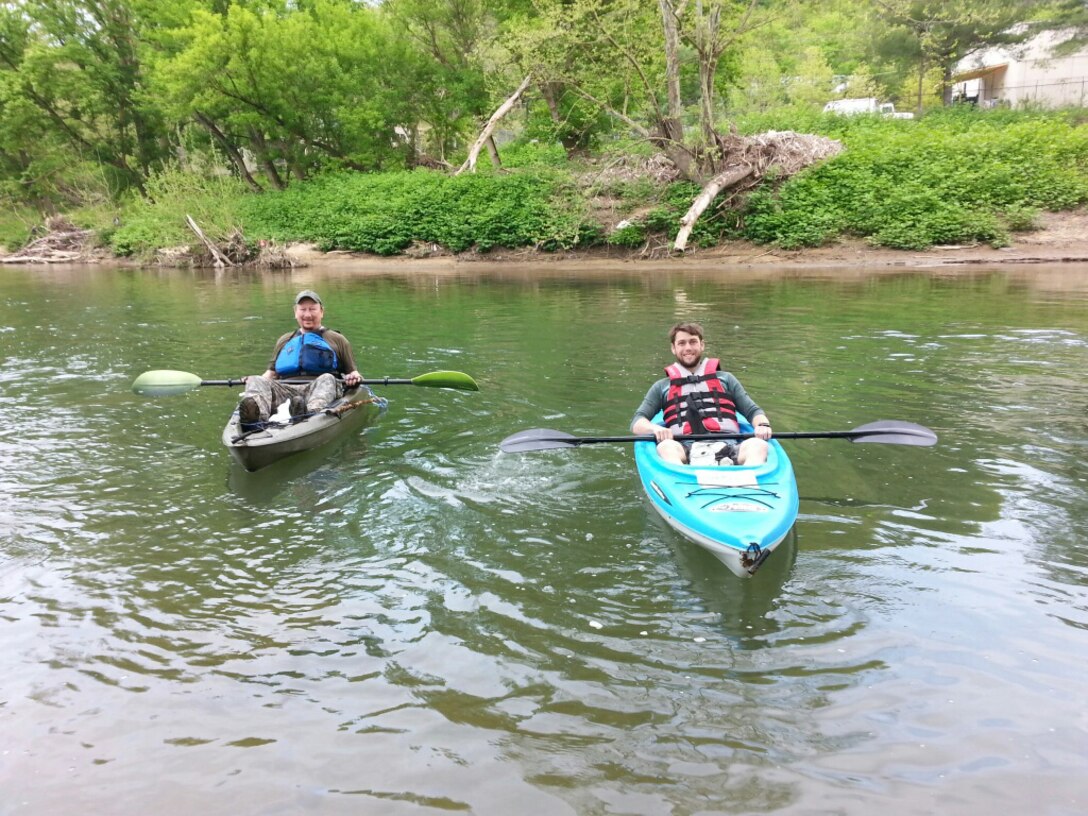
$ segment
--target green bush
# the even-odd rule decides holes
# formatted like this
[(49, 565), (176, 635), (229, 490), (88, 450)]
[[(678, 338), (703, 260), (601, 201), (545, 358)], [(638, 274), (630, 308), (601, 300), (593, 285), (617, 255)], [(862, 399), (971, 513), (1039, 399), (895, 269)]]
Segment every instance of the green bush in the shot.
[(24, 246), (29, 241), (32, 229), (42, 221), (41, 217), (29, 209), (9, 205), (8, 207), (0, 210), (0, 248), (5, 248), (8, 252), (13, 253)]
[(1010, 231), (1017, 232), (1026, 232), (1038, 229), (1038, 219), (1040, 212), (1039, 208), (1015, 204), (1007, 207), (1001, 213), (1002, 219)]
[(184, 170), (172, 165), (152, 174), (145, 185), (145, 193), (122, 207), (119, 226), (108, 234), (109, 245), (116, 254), (124, 256), (146, 254), (158, 248), (193, 244), (196, 238), (186, 224), (185, 216), (190, 215), (211, 241), (222, 242), (234, 229), (244, 229), (238, 214), (248, 191), (239, 180), (224, 174), (205, 174)]
[(1000, 246), (1008, 241), (1006, 229), (1019, 229), (1032, 222), (1038, 210), (1066, 210), (1088, 202), (1088, 130), (1066, 113), (995, 111), (952, 109), (913, 120), (888, 120), (877, 117), (828, 117), (823, 130), (844, 142), (845, 152), (790, 179), (776, 191), (764, 190), (750, 197), (742, 216), (742, 235), (757, 242), (796, 247), (824, 244), (843, 235), (863, 236), (880, 245), (914, 250), (941, 243), (983, 242)]
[(562, 249), (600, 240), (599, 232), (584, 221), (585, 206), (565, 177), (548, 172), (497, 174), (485, 172), (455, 176), (424, 170), (373, 175), (340, 173), (327, 175), (282, 191), (245, 200), (245, 220), (251, 237), (314, 242), (325, 250), (337, 249), (388, 255), (399, 253), (416, 241), (437, 244), (457, 253), (473, 248), (485, 252), (497, 247), (539, 246), (548, 249)]
[(647, 236), (644, 227), (640, 224), (631, 222), (626, 224), (622, 227), (613, 231), (607, 238), (607, 243), (612, 246), (620, 247), (633, 248), (638, 247), (645, 243)]
[(503, 165), (508, 169), (531, 167), (565, 167), (568, 162), (567, 153), (563, 146), (556, 142), (544, 142), (536, 140), (527, 140), (514, 142), (503, 147), (500, 152)]

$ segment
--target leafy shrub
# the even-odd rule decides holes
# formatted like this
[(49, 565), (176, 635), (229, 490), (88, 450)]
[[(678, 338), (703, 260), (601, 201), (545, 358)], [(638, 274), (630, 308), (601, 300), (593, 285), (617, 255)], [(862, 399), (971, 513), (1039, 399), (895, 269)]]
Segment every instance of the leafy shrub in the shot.
[(630, 222), (608, 235), (607, 242), (610, 246), (633, 248), (641, 246), (646, 240), (646, 232), (641, 224)]
[(499, 174), (484, 172), (455, 176), (423, 170), (417, 171), (367, 175), (341, 173), (327, 175), (280, 192), (247, 199), (245, 209), (246, 223), (253, 237), (265, 237), (283, 241), (312, 241), (326, 250), (337, 249), (391, 255), (402, 251), (414, 241), (435, 243), (457, 253), (474, 247), (485, 252), (497, 247), (539, 246), (556, 250), (599, 240), (599, 232), (584, 222), (585, 206), (565, 178), (548, 172)]
[(501, 153), (503, 165), (507, 168), (542, 167), (564, 167), (568, 162), (566, 150), (561, 144), (554, 142), (548, 143), (535, 140), (513, 142), (503, 147)]
[(1039, 229), (1038, 220), (1041, 211), (1035, 207), (1014, 204), (1007, 207), (1002, 211), (1001, 216), (1009, 230), (1015, 232), (1025, 232)]
[(986, 242), (997, 246), (1008, 242), (1004, 221), (1011, 230), (1032, 222), (1038, 209), (1063, 210), (1088, 202), (1088, 129), (1075, 126), (1066, 114), (1005, 111), (985, 112), (960, 110), (943, 111), (917, 120), (887, 120), (876, 117), (836, 117), (824, 127), (845, 143), (847, 151), (790, 179), (775, 193), (764, 190), (750, 198), (743, 213), (743, 234), (754, 241), (792, 247), (819, 245), (848, 233), (868, 237), (876, 244), (914, 250), (938, 243)]
[(30, 239), (31, 231), (41, 220), (37, 214), (28, 209), (11, 207), (0, 209), (0, 247), (5, 248), (11, 253), (25, 245)]
[(150, 175), (146, 183), (144, 195), (134, 198), (122, 207), (119, 226), (108, 235), (110, 246), (116, 254), (124, 256), (144, 254), (161, 247), (184, 245), (194, 242), (194, 236), (185, 223), (185, 216), (190, 215), (212, 241), (220, 242), (234, 230), (242, 227), (238, 214), (247, 192), (242, 182), (226, 174), (209, 174), (193, 172), (172, 165)]

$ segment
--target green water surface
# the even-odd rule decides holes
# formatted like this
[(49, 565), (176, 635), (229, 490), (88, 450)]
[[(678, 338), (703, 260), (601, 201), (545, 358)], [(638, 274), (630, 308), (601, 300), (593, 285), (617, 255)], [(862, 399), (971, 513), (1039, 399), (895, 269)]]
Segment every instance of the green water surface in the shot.
[[(40, 268), (0, 269), (0, 815), (53, 814), (647, 814), (1073, 814), (1088, 810), (1085, 660), (1088, 655), (1088, 428), (1083, 372), (1088, 371), (1088, 267), (953, 271), (758, 272), (676, 265), (672, 268), (399, 264), (368, 272), (328, 268), (262, 273)], [(936, 448), (852, 444), (838, 439), (789, 441), (802, 501), (795, 530), (755, 579), (744, 582), (665, 526), (641, 495), (629, 445), (502, 455), (497, 442), (523, 428), (549, 427), (581, 435), (623, 435), (646, 388), (668, 361), (666, 328), (681, 318), (703, 322), (710, 346), (783, 431), (846, 430), (880, 418), (920, 422), (940, 434)], [(128, 386), (142, 370), (170, 367), (221, 380), (264, 370), (275, 337), (292, 326), (293, 293), (312, 286), (326, 299), (326, 323), (351, 338), (364, 376), (411, 377), (437, 368), (468, 372), (481, 384), (480, 393), (388, 386), (389, 411), (377, 428), (253, 475), (239, 470), (218, 441), (239, 391), (215, 386), (165, 400), (136, 397)]]

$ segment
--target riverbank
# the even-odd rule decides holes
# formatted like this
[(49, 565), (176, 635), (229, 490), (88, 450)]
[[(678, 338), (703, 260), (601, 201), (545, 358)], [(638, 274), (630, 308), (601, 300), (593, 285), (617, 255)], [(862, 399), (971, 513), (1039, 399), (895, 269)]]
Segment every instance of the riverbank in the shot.
[[(667, 245), (652, 250), (600, 247), (584, 251), (545, 252), (529, 249), (450, 253), (435, 245), (416, 245), (403, 255), (387, 256), (342, 251), (322, 252), (311, 244), (291, 244), (281, 250), (285, 265), (318, 266), (335, 263), (338, 267), (381, 267), (414, 266), (432, 261), (456, 265), (479, 263), (531, 263), (535, 264), (603, 262), (643, 265), (696, 263), (738, 267), (788, 267), (811, 268), (966, 267), (989, 264), (1039, 264), (1088, 263), (1088, 208), (1072, 211), (1040, 214), (1036, 231), (1013, 233), (1010, 246), (998, 248), (978, 244), (932, 247), (926, 250), (908, 251), (874, 246), (862, 239), (840, 240), (825, 246), (790, 250), (743, 241), (727, 242), (711, 248), (691, 249), (682, 256), (669, 254)], [(148, 266), (147, 262), (117, 257), (100, 248), (72, 251), (66, 246), (66, 252), (38, 257), (29, 256), (24, 252), (5, 254), (0, 246), (0, 264), (105, 263)], [(183, 254), (171, 257), (167, 252), (163, 266), (188, 264)]]
[(297, 265), (317, 265), (334, 262), (339, 266), (357, 264), (369, 267), (414, 265), (431, 260), (455, 264), (488, 263), (518, 263), (609, 262), (653, 265), (665, 262), (682, 264), (686, 261), (727, 266), (867, 267), (947, 267), (992, 264), (1048, 264), (1088, 262), (1088, 210), (1041, 214), (1038, 220), (1039, 228), (1029, 232), (1014, 233), (1009, 247), (995, 248), (984, 245), (938, 246), (918, 251), (897, 250), (874, 246), (862, 239), (842, 240), (826, 246), (789, 250), (742, 241), (733, 241), (708, 249), (694, 249), (682, 256), (668, 255), (663, 248), (656, 252), (605, 247), (585, 251), (543, 252), (532, 250), (496, 250), (486, 253), (469, 252), (453, 254), (436, 247), (418, 246), (405, 255), (389, 257), (339, 251), (325, 253), (308, 244), (296, 244), (287, 248), (287, 254)]

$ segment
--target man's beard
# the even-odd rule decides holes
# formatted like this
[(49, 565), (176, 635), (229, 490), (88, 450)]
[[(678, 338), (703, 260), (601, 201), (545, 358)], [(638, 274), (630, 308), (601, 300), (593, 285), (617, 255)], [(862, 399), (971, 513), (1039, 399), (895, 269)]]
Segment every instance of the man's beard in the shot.
[(677, 362), (682, 366), (690, 370), (693, 370), (697, 368), (703, 359), (703, 355), (701, 353), (690, 365), (684, 362), (684, 360), (678, 355), (674, 355)]

